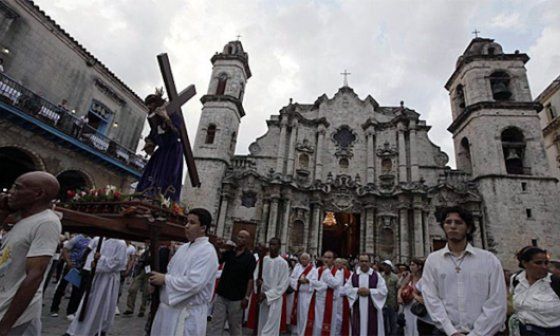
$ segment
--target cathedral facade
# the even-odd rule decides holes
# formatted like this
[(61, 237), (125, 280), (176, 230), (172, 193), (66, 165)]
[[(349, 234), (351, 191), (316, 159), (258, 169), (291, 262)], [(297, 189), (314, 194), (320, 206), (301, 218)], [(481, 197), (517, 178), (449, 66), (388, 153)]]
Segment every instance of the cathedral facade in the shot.
[(371, 253), (379, 258), (406, 261), (413, 257), (426, 255), (445, 245), (445, 236), (437, 221), (440, 208), (459, 204), (474, 213), (476, 229), (473, 245), (494, 251), (506, 265), (514, 266), (513, 253), (536, 238), (538, 244), (558, 253), (553, 237), (560, 237), (560, 230), (555, 221), (560, 212), (554, 197), (557, 192), (556, 178), (550, 177), (537, 115), (540, 105), (532, 101), (524, 66), (528, 59), (526, 54), (504, 54), (500, 45), (490, 39), (476, 38), (469, 44), (446, 85), (451, 99), (453, 122), (449, 129), (454, 139), (457, 169), (448, 168), (448, 156), (428, 138), (429, 126), (415, 110), (403, 105), (387, 107), (370, 96), (361, 98), (346, 84), (330, 97), (325, 94), (310, 103), (291, 102), (267, 121), (268, 131), (249, 146), (250, 155), (234, 155), (239, 123), (245, 114), (242, 104), (245, 86), (251, 75), (247, 54), (239, 41), (231, 42), (212, 57), (213, 71), (208, 91), (202, 98), (203, 108), (194, 146), (194, 154), (203, 184), (200, 188), (187, 188), (183, 194), (189, 207), (206, 207), (213, 214), (216, 236), (231, 238), (242, 228), (251, 232), (255, 242), (265, 242), (273, 236), (281, 237), (283, 252), (295, 253), (305, 251), (318, 256), (327, 248), (343, 256), (355, 256), (361, 252)]

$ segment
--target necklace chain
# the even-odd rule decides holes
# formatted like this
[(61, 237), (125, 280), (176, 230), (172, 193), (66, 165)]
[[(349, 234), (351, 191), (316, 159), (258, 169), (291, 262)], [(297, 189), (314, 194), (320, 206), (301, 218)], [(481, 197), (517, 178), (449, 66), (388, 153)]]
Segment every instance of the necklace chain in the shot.
[(453, 263), (455, 266), (455, 271), (458, 273), (460, 273), (462, 264), (465, 259), (466, 254), (464, 254), (460, 257), (457, 258), (457, 262), (455, 256), (451, 254), (451, 259)]

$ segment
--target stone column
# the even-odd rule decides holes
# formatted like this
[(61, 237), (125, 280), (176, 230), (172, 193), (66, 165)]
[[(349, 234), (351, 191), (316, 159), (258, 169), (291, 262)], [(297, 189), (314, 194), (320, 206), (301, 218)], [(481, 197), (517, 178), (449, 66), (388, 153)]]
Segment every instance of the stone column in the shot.
[(431, 245), (430, 234), (428, 218), (429, 218), (429, 213), (426, 211), (422, 211), (423, 219), (423, 223), (424, 243), (424, 256), (427, 257), (427, 256), (431, 251)]
[(281, 130), (280, 131), (279, 143), (277, 155), (276, 173), (284, 174), (282, 173), (284, 173), (283, 169), (285, 160), (284, 155), (285, 157), (285, 147), (287, 128), (287, 116), (285, 117), (281, 117), (280, 126)]
[(400, 232), (400, 237), (401, 245), (400, 254), (401, 262), (404, 262), (410, 260), (411, 254), (410, 248), (410, 244), (408, 218), (408, 209), (402, 206), (399, 210)]
[(263, 209), (261, 219), (258, 241), (260, 243), (266, 243), (266, 232), (268, 224), (268, 219), (270, 207), (270, 201), (266, 200), (263, 203)]
[(473, 239), (474, 241), (474, 245), (479, 248), (485, 248), (486, 245), (484, 244), (485, 238), (484, 240), (483, 232), (481, 229), (481, 224), (480, 217), (476, 215), (473, 215), (475, 228), (476, 228)]
[(309, 241), (310, 230), (312, 226), (312, 219), (311, 212), (306, 212), (304, 224), (304, 234), (303, 245), (305, 250), (308, 251), (310, 250), (308, 245)]
[(292, 124), (292, 130), (291, 130), (289, 146), (288, 151), (287, 170), (286, 175), (291, 176), (293, 176), (295, 163), (295, 150), (297, 135), (298, 121), (294, 120)]
[(281, 239), (282, 240), (281, 247), (281, 252), (286, 254), (288, 242), (288, 236), (289, 220), (291, 208), (291, 202), (288, 194), (288, 196), (285, 200), (282, 222)]
[(278, 214), (278, 204), (279, 200), (277, 196), (271, 199), (270, 211), (269, 215), (267, 232), (266, 241), (268, 241), (272, 238), (276, 236), (276, 230)]
[(417, 145), (417, 136), (416, 125), (415, 121), (411, 121), (411, 125), (409, 126), (410, 130), (410, 134), (409, 138), (410, 144), (410, 152), (411, 174), (411, 181), (415, 182), (420, 180), (420, 174), (419, 170), (418, 157), (419, 153), (416, 151), (418, 150)]
[(322, 169), (323, 165), (321, 155), (323, 152), (323, 147), (324, 137), (326, 133), (325, 125), (321, 124), (318, 127), (318, 136), (316, 153), (315, 168), (315, 180), (322, 180)]
[(229, 195), (227, 192), (223, 192), (221, 198), (220, 212), (219, 213), (216, 234), (219, 237), (225, 238), (224, 236), (225, 222), (227, 214), (227, 210), (229, 201)]
[(319, 228), (321, 224), (321, 220), (320, 215), (321, 211), (321, 207), (319, 203), (312, 203), (312, 210), (310, 224), (311, 222), (309, 237), (309, 243), (308, 248), (311, 255), (318, 255), (319, 251), (319, 245), (318, 241), (319, 233)]
[(366, 183), (375, 183), (375, 144), (374, 146), (375, 130), (369, 129), (366, 134), (367, 142), (367, 146), (366, 155), (367, 159), (366, 178)]
[(365, 208), (361, 210), (360, 217), (360, 224), (359, 222), (360, 228), (360, 246), (359, 250), (360, 252), (365, 251), (366, 233), (366, 210)]
[(401, 122), (398, 125), (398, 156), (399, 178), (399, 182), (407, 182), (407, 163), (406, 156), (407, 158), (406, 149), (404, 129), (404, 126)]
[(424, 244), (423, 240), (424, 238), (423, 234), (422, 221), (422, 210), (420, 206), (418, 197), (415, 197), (414, 200), (413, 219), (414, 217), (414, 256), (419, 257), (424, 256)]
[(375, 236), (376, 238), (375, 229), (376, 231), (375, 224), (375, 212), (373, 207), (369, 207), (371, 208), (366, 208), (366, 233), (365, 252), (371, 254), (375, 253), (375, 243), (376, 245)]

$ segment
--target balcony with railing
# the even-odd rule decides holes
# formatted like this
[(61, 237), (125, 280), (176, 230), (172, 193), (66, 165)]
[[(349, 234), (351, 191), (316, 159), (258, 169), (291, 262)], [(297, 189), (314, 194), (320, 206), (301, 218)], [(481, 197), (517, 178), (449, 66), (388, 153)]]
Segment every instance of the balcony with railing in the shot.
[(91, 155), (96, 159), (100, 160), (138, 178), (146, 163), (145, 159), (131, 150), (119, 144), (110, 138), (100, 133), (94, 128), (85, 123), (83, 118), (78, 118), (75, 114), (64, 107), (56, 105), (33, 92), (5, 74), (0, 73), (0, 118), (7, 118), (33, 131), (49, 135), (49, 138), (72, 145), (73, 149), (79, 150)]

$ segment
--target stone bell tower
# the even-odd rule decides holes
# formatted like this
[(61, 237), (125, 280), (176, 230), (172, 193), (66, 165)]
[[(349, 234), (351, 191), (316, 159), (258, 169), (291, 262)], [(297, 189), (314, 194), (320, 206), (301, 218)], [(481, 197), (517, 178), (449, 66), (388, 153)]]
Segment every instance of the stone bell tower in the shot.
[(201, 188), (188, 188), (183, 200), (190, 208), (197, 207), (203, 207), (210, 211), (215, 223), (217, 217), (222, 181), (226, 170), (234, 154), (240, 121), (245, 114), (242, 103), (247, 80), (251, 77), (251, 73), (248, 62), (248, 54), (244, 51), (240, 41), (232, 41), (225, 45), (222, 52), (214, 54), (211, 59), (213, 66), (211, 78), (207, 94), (201, 98), (203, 106), (193, 149), (196, 164), (201, 177)]
[(470, 42), (463, 55), (459, 57), (455, 70), (445, 86), (450, 94), (453, 121), (448, 129), (453, 135), (457, 168), (471, 174), (483, 199), (483, 220), (479, 227), (486, 247), (495, 252), (507, 267), (514, 267), (514, 252), (536, 239), (540, 246), (558, 252), (557, 238), (560, 234), (560, 226), (556, 224), (560, 214), (557, 199), (557, 180), (550, 175), (537, 113), (542, 107), (532, 99), (527, 78), (525, 64), (529, 59), (528, 55), (518, 52), (504, 53), (501, 45), (490, 39), (477, 37)]

